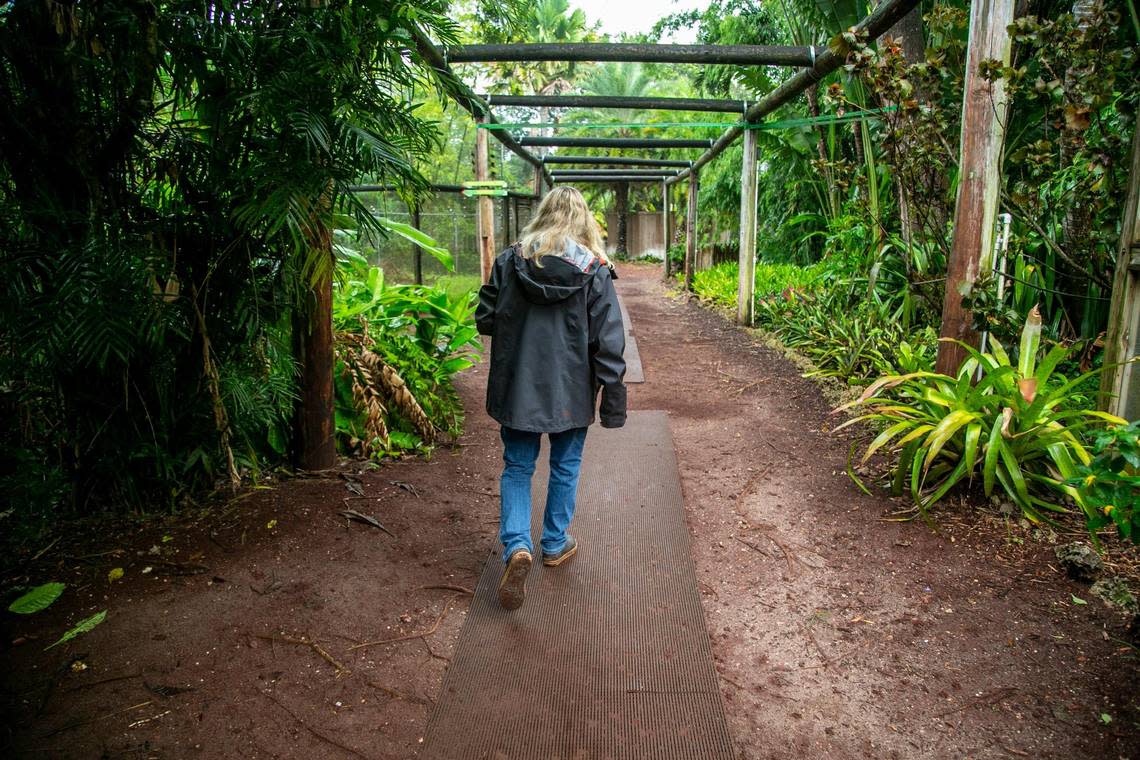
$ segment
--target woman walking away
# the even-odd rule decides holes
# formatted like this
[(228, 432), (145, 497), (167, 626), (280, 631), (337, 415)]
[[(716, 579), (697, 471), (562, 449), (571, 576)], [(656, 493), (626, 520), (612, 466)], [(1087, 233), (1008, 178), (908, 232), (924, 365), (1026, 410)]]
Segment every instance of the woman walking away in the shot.
[(547, 194), (517, 243), (498, 255), (488, 284), (482, 287), (476, 317), (479, 332), (492, 337), (487, 413), (501, 424), (504, 464), (501, 480), (500, 536), (505, 566), (498, 590), (502, 607), (516, 610), (524, 601), (526, 580), (534, 558), (531, 530), (531, 482), (543, 432), (550, 436), (550, 471), (541, 542), (543, 565), (557, 567), (577, 552), (577, 541), (566, 531), (574, 514), (579, 471), (587, 427), (593, 422), (597, 393), (601, 389), (600, 420), (603, 427), (622, 427), (626, 418), (624, 330), (611, 270), (604, 258), (601, 233), (580, 192), (564, 185)]

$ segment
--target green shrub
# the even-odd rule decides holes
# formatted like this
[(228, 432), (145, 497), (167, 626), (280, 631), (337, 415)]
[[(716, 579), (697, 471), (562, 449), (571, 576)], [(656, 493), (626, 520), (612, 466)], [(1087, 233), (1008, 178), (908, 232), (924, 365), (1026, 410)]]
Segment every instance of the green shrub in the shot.
[(1081, 464), (1077, 469), (1077, 477), (1069, 481), (1071, 485), (1078, 487), (1088, 504), (1089, 526), (1092, 532), (1114, 523), (1121, 538), (1140, 544), (1140, 453), (1140, 420), (1126, 425), (1115, 425), (1097, 433), (1092, 444), (1093, 459), (1087, 464)]
[(836, 429), (864, 420), (874, 420), (887, 426), (866, 448), (862, 461), (884, 448), (900, 454), (893, 471), (892, 491), (897, 495), (908, 492), (920, 512), (924, 513), (958, 484), (973, 481), (980, 472), (983, 490), (988, 497), (997, 486), (1032, 521), (1047, 520), (1046, 512), (1068, 512), (1064, 502), (1071, 501), (1083, 509), (1092, 526), (1101, 514), (1072, 482), (1079, 474), (1079, 467), (1093, 461), (1079, 437), (1089, 426), (1105, 421), (1123, 423), (1120, 419), (1102, 412), (1072, 407), (1067, 403), (1077, 387), (1099, 369), (1070, 380), (1054, 371), (1072, 349), (1055, 345), (1039, 362), (1041, 321), (1035, 310), (1024, 325), (1016, 365), (997, 339), (990, 342), (990, 352), (983, 353), (964, 345), (969, 354), (954, 377), (927, 371), (883, 376), (870, 385), (859, 399), (838, 409), (857, 408), (866, 412)]

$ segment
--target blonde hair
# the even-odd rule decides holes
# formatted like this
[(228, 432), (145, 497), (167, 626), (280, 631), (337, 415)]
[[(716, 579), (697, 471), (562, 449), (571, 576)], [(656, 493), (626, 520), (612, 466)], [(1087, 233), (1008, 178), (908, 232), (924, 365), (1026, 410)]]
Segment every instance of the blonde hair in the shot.
[(604, 253), (604, 245), (600, 229), (580, 192), (573, 187), (561, 186), (552, 189), (542, 200), (534, 216), (521, 233), (520, 252), (524, 258), (533, 258), (537, 262), (545, 255), (558, 255), (564, 248), (568, 240), (574, 241), (600, 258)]

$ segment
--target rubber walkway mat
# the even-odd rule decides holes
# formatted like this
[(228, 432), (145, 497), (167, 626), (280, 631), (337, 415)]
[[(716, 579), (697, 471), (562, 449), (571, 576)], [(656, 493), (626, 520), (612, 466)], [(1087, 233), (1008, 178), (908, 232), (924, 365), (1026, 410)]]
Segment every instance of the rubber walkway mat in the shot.
[(625, 346), (624, 357), (627, 367), (624, 382), (628, 384), (636, 384), (645, 382), (643, 367), (636, 340), (632, 332), (632, 323), (624, 302), (619, 296), (619, 304), (623, 320), (625, 339)]
[[(511, 613), (500, 609), (496, 596), (502, 564), (494, 554), (483, 570), (435, 711), (429, 722), (421, 757), (437, 760), (730, 760), (733, 754), (697, 588), (668, 418), (664, 412), (633, 412), (622, 430), (591, 429), (587, 440), (576, 515), (571, 530), (579, 540), (578, 556), (559, 568), (544, 568), (536, 556), (523, 607)], [(539, 537), (546, 476), (545, 466), (535, 476), (534, 536)]]

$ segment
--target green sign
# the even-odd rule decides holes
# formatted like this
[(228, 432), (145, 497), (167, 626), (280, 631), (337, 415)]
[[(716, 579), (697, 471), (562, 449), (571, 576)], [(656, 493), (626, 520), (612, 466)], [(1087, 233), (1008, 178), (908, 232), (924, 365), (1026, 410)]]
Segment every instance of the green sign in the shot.
[(462, 191), (463, 196), (468, 197), (482, 197), (489, 196), (506, 197), (509, 191), (504, 187), (491, 187), (489, 188), (469, 188)]
[(477, 188), (506, 188), (508, 183), (502, 180), (485, 180), (483, 181), (466, 181), (463, 183), (463, 187), (472, 189)]

